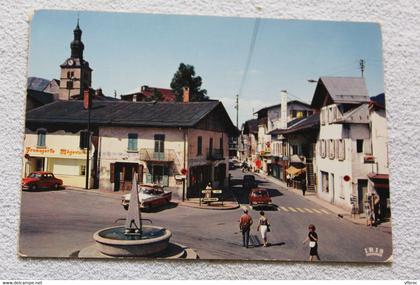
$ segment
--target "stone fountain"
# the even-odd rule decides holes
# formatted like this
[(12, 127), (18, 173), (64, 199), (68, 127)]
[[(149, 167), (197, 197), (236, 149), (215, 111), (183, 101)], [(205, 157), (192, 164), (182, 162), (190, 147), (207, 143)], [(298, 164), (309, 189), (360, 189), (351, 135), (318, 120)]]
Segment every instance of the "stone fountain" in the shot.
[(124, 227), (120, 226), (105, 228), (95, 232), (93, 237), (96, 242), (97, 249), (104, 255), (112, 257), (143, 257), (154, 256), (159, 257), (159, 255), (166, 251), (170, 244), (169, 241), (172, 235), (171, 231), (165, 228), (151, 225), (143, 225), (143, 221), (147, 220), (141, 218), (141, 211), (139, 205), (137, 180), (135, 175), (134, 175), (131, 189), (129, 206)]

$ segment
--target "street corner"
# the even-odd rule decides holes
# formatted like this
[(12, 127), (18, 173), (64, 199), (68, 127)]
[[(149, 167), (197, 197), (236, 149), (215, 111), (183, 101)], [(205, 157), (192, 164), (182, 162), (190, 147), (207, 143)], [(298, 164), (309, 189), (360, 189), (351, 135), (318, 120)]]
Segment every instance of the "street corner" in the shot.
[(194, 208), (212, 210), (234, 210), (239, 208), (241, 206), (235, 201), (227, 201), (219, 202), (221, 201), (213, 202), (205, 202), (207, 203), (201, 202), (200, 204), (200, 200), (197, 198), (195, 199), (191, 199), (183, 201), (178, 202), (178, 206), (182, 206)]

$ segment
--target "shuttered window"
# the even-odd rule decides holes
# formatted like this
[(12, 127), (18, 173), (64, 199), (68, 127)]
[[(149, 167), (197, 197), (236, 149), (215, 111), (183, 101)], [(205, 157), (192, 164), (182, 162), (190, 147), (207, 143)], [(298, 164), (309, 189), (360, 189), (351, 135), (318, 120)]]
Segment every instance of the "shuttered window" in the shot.
[(345, 160), (345, 140), (341, 139), (339, 140), (338, 141), (338, 159), (342, 161), (343, 160)]
[(372, 154), (372, 148), (371, 139), (367, 139), (365, 141), (364, 139), (363, 145), (364, 143), (363, 147), (364, 151), (365, 154), (370, 155)]
[(197, 141), (197, 156), (203, 155), (202, 154), (202, 136), (198, 136)]
[(334, 139), (333, 141), (332, 139), (328, 141), (329, 158), (332, 159), (336, 158), (335, 157), (335, 144)]
[(326, 142), (325, 140), (321, 140), (320, 143), (320, 154), (322, 158), (325, 158), (326, 156)]

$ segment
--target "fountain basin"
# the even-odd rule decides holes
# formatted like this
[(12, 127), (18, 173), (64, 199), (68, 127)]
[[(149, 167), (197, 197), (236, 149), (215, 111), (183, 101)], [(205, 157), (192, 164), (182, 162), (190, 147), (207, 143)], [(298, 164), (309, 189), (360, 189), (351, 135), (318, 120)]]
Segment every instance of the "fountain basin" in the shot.
[(102, 229), (94, 233), (93, 237), (96, 242), (96, 245), (99, 251), (104, 254), (115, 257), (144, 257), (157, 254), (165, 250), (169, 244), (169, 240), (172, 235), (172, 233), (167, 229), (160, 227), (148, 225), (142, 225), (143, 232), (142, 236), (132, 235), (125, 235), (125, 227), (121, 226)]

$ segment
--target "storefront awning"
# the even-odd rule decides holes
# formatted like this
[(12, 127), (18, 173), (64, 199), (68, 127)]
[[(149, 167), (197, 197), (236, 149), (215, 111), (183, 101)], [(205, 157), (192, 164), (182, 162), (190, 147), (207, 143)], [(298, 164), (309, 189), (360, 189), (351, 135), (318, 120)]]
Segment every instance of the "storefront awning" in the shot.
[(368, 175), (369, 179), (373, 182), (375, 189), (389, 189), (389, 175), (387, 174), (381, 174), (373, 173), (369, 173)]
[(306, 171), (306, 168), (299, 169), (293, 166), (292, 166), (287, 169), (286, 170), (287, 173), (294, 176), (298, 175)]

